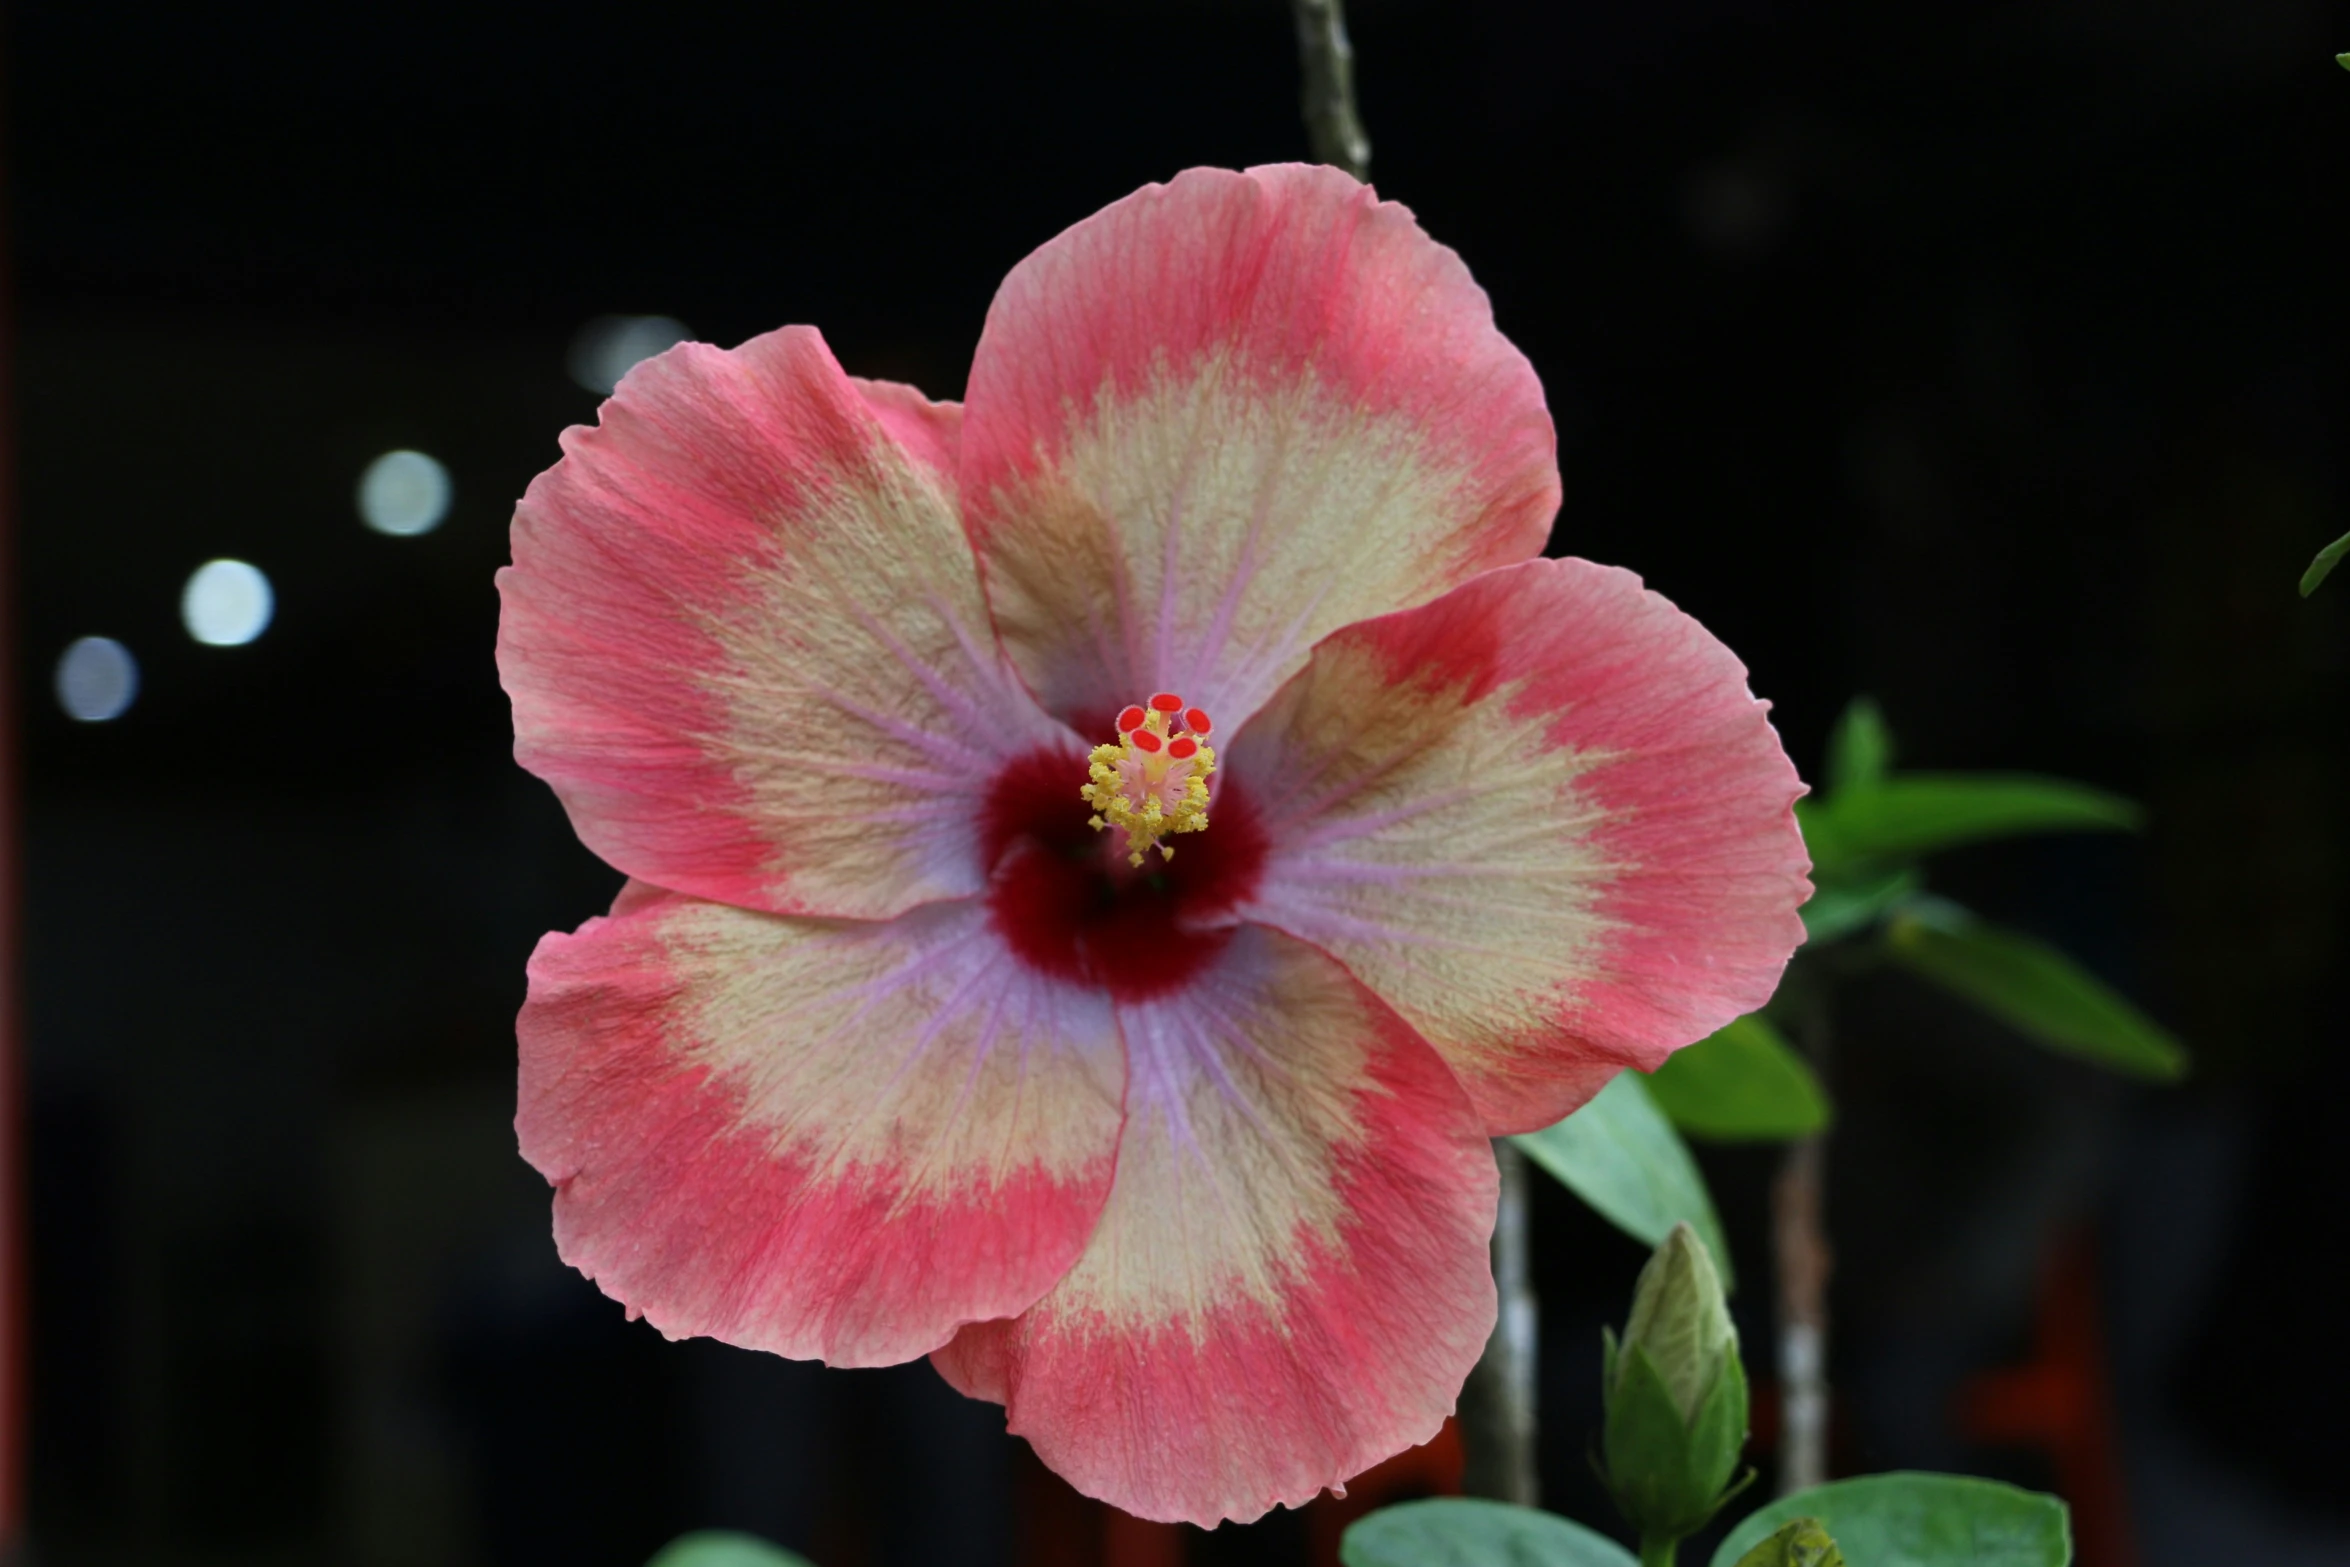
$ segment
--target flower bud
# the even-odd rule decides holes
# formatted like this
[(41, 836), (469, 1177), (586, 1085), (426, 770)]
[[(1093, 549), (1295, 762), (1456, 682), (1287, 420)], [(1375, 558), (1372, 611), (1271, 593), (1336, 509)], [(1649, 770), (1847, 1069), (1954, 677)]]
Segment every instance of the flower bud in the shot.
[[(1645, 1349), (1685, 1423), (1693, 1420), (1726, 1361), (1736, 1357), (1738, 1342), (1714, 1261), (1689, 1224), (1678, 1224), (1645, 1266), (1638, 1280), (1621, 1350)], [(1619, 1354), (1616, 1385), (1621, 1386), (1625, 1365)]]
[(1734, 1567), (1845, 1567), (1845, 1559), (1836, 1543), (1817, 1519), (1806, 1517), (1792, 1520), (1740, 1556)]
[(1606, 1335), (1603, 1378), (1606, 1412), (1603, 1442), (1609, 1484), (1620, 1508), (1645, 1539), (1676, 1540), (1701, 1527), (1731, 1494), (1725, 1491), (1747, 1435), (1748, 1395), (1738, 1344), (1714, 1263), (1693, 1230), (1684, 1222), (1659, 1246), (1640, 1276), (1622, 1342)]

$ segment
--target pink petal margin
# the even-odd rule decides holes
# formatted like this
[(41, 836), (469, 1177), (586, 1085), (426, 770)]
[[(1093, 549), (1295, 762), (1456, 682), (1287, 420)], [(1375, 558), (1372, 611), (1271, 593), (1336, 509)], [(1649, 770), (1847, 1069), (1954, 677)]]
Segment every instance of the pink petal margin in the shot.
[(1282, 165), (1246, 170), (1194, 169), (1135, 193), (1072, 227), (1021, 262), (998, 290), (974, 360), (961, 455), (960, 487), (1005, 646), (1046, 708), (1062, 718), (1110, 712), (1152, 690), (1174, 689), (1236, 726), (1338, 625), (1426, 600), (1490, 567), (1534, 556), (1544, 545), (1559, 499), (1553, 428), (1534, 369), (1495, 328), (1489, 302), (1456, 253), (1430, 240), (1407, 209), (1329, 167)]
[(1731, 650), (1629, 572), (1568, 558), (1501, 568), (1423, 607), (1345, 628), (1317, 648), (1309, 665), (1223, 753), (1230, 783), (1258, 806), (1272, 850), (1257, 894), (1240, 912), (1322, 946), (1420, 1030), (1461, 1078), (1491, 1133), (1533, 1130), (1569, 1114), (1626, 1065), (1646, 1068), (1768, 1000), (1804, 932), (1797, 910), (1809, 895), (1808, 858), (1791, 807), (1804, 788)]
[(1080, 1254), (1110, 1188), (1123, 1076), (1114, 1021), (1105, 998), (1033, 976), (1001, 949), (975, 903), (932, 905), (886, 924), (833, 923), (757, 914), (631, 884), (610, 916), (540, 942), (522, 1015), (518, 1128), (523, 1155), (555, 1186), (555, 1235), (561, 1256), (670, 1337), (709, 1335), (745, 1347), (848, 1366), (900, 1363), (940, 1347), (962, 1322), (1018, 1313), (1042, 1295)]
[(1056, 734), (1001, 660), (954, 495), (961, 411), (904, 387), (847, 378), (815, 330), (795, 326), (727, 350), (685, 343), (632, 369), (591, 427), (565, 431), (562, 460), (534, 480), (513, 517), (513, 565), (501, 572), (500, 673), (514, 704), (517, 760), (554, 786), (584, 843), (617, 868), (664, 887), (771, 912), (883, 919), (923, 901), (975, 894), (985, 884), (975, 825), (986, 785), (1003, 760)]
[(1490, 1331), (1496, 1308), (1487, 1252), (1497, 1190), (1493, 1155), (1457, 1082), (1412, 1030), (1320, 952), (1262, 927), (1244, 927), (1198, 986), (1120, 1012), (1130, 1060), (1129, 1110), (1112, 1197), (1081, 1261), (1037, 1306), (1015, 1320), (971, 1325), (932, 1358), (955, 1387), (1006, 1404), (1009, 1426), (1078, 1489), (1144, 1518), (1209, 1525), (1299, 1503), (1437, 1432)]

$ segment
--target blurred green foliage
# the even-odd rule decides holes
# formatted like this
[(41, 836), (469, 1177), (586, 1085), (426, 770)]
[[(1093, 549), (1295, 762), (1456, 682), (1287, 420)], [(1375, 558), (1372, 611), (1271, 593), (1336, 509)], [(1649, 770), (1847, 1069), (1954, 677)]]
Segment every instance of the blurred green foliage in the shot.
[(2312, 594), (2350, 550), (2350, 534), (2346, 534), (2321, 550), (2304, 573), (2299, 584), (2300, 595), (2305, 598)]
[(714, 1530), (692, 1532), (673, 1541), (653, 1557), (647, 1567), (812, 1567), (804, 1558), (749, 1534)]
[(2177, 1081), (2188, 1068), (2185, 1047), (2136, 1008), (2055, 949), (2022, 934), (1997, 928), (1941, 900), (1919, 899), (1906, 907), (1887, 925), (1886, 950), (1897, 964), (1953, 994), (1965, 997), (2048, 1049), (2076, 1056), (2122, 1074), (2159, 1082)]
[(1831, 1119), (1827, 1097), (1813, 1070), (1766, 1017), (1756, 1014), (1736, 1020), (1706, 1039), (1675, 1053), (1647, 1079), (1651, 1095), (1677, 1130), (1713, 1142), (1785, 1141), (1825, 1129)]
[(1499, 1502), (1465, 1498), (1443, 1498), (1409, 1502), (1376, 1511), (1354, 1522), (1341, 1538), (1340, 1557), (1344, 1567), (1638, 1567), (1634, 1557), (1615, 1541), (1555, 1514)]

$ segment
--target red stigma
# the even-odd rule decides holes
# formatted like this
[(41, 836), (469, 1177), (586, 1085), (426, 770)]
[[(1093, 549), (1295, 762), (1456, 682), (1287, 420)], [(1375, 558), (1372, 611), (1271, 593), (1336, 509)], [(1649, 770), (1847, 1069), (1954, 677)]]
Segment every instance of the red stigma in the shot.
[(1191, 707), (1184, 716), (1185, 725), (1193, 734), (1204, 737), (1212, 733), (1213, 724), (1209, 714), (1203, 708)]
[(1160, 692), (1149, 698), (1149, 706), (1158, 712), (1171, 714), (1180, 711), (1184, 705), (1182, 698), (1174, 693)]
[(1138, 729), (1144, 724), (1147, 716), (1145, 710), (1139, 706), (1130, 705), (1121, 711), (1116, 720), (1116, 728), (1120, 734), (1129, 734)]
[(1180, 760), (1192, 757), (1198, 750), (1198, 745), (1195, 739), (1187, 735), (1174, 738), (1168, 743), (1167, 752), (1170, 758)]
[(1163, 742), (1159, 736), (1147, 729), (1136, 729), (1129, 734), (1128, 738), (1136, 749), (1146, 753), (1155, 753), (1161, 749)]

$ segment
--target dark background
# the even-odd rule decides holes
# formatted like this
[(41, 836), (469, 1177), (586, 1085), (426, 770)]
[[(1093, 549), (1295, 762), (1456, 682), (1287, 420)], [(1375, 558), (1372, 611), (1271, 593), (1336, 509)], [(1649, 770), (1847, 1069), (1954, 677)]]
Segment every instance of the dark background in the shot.
[[(33, 1555), (53, 1563), (632, 1564), (686, 1526), (766, 1528), (838, 1566), (1052, 1557), (1040, 1473), (925, 1368), (840, 1374), (659, 1340), (554, 1261), (543, 1186), (512, 1152), (512, 1020), (531, 943), (601, 910), (618, 880), (577, 845), (545, 788), (514, 768), (491, 652), (510, 504), (596, 399), (565, 376), (572, 334), (600, 312), (669, 312), (714, 342), (813, 321), (849, 368), (956, 396), (995, 282), (1063, 225), (1185, 165), (1299, 158), (1294, 43), (1279, 0), (1162, 5), (164, 5), (17, 0), (4, 37), (31, 1183)], [(1875, 692), (1916, 764), (2042, 768), (2129, 791), (2154, 809), (2142, 840), (2051, 841), (1954, 857), (1942, 887), (2068, 947), (2189, 1039), (2199, 1072), (2182, 1090), (2125, 1089), (1890, 980), (1864, 982), (1841, 1017), (1834, 1162), (1841, 1464), (1949, 1467), (2055, 1484), (2048, 1452), (1971, 1440), (1951, 1410), (1967, 1377), (2028, 1356), (2044, 1258), (2097, 1258), (2105, 1358), (2142, 1561), (2350, 1561), (2350, 1363), (2341, 1352), (2345, 736), (2345, 584), (2295, 600), (2308, 556), (2343, 528), (2346, 7), (2299, 0), (1798, 5), (1748, 0), (1357, 0), (1353, 18), (1377, 184), (1464, 254), (1550, 389), (1567, 491), (1555, 548), (1633, 567), (1740, 650), (1807, 774), (1846, 698)], [(1538, 1209), (1550, 1497), (1588, 1522), (1611, 1522), (1582, 1465), (1597, 1417), (1596, 1324), (1621, 1315), (1639, 1251), (1548, 1190)], [(456, 479), (450, 520), (413, 540), (364, 531), (351, 492), (367, 460), (398, 445), (433, 452)], [(224, 554), (268, 571), (279, 610), (251, 647), (199, 647), (176, 618), (186, 573)], [(66, 643), (99, 632), (133, 649), (146, 684), (119, 721), (74, 723), (49, 687)], [(1749, 1344), (1768, 1341), (1762, 1155), (1708, 1155), (1741, 1267)], [(1190, 1542), (1198, 1561), (1302, 1561), (1305, 1527), (1285, 1517)]]

